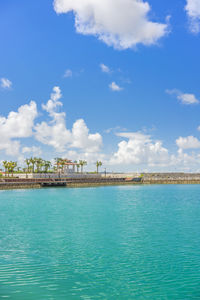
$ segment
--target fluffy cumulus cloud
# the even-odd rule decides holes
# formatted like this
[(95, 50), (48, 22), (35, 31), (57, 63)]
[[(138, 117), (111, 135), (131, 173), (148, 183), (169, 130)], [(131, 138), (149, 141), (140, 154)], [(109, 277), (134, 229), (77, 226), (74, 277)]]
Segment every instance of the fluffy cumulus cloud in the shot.
[(72, 142), (71, 147), (82, 149), (85, 149), (86, 152), (98, 152), (100, 147), (102, 144), (102, 138), (100, 134), (98, 133), (93, 134), (89, 134), (89, 130), (86, 125), (83, 119), (79, 119), (73, 124), (72, 133)]
[(117, 82), (112, 82), (109, 86), (109, 88), (113, 91), (118, 92), (122, 90), (124, 89), (117, 84), (115, 83)]
[(49, 145), (54, 147), (56, 151), (61, 153), (67, 151), (65, 150), (75, 148), (83, 151), (91, 153), (100, 151), (102, 144), (102, 139), (101, 135), (97, 133), (93, 134), (89, 133), (89, 130), (83, 119), (77, 120), (73, 125), (72, 130), (66, 128), (66, 115), (64, 112), (60, 112), (59, 109), (63, 105), (60, 100), (62, 96), (61, 92), (59, 87), (54, 87), (50, 98), (47, 103), (42, 105), (43, 109), (48, 113), (51, 119), (48, 123), (44, 121), (35, 125), (35, 136), (38, 141), (44, 144)]
[[(104, 166), (108, 165), (123, 171), (130, 170), (143, 169), (149, 168), (149, 170), (170, 171), (180, 170), (181, 171), (197, 171), (200, 164), (200, 140), (194, 136), (180, 137), (176, 139), (177, 152), (170, 154), (168, 149), (164, 147), (162, 141), (158, 140), (154, 140), (151, 136), (140, 132), (125, 132), (115, 133), (121, 140), (113, 154), (105, 154), (101, 152), (102, 144), (102, 136), (98, 133), (91, 133), (84, 120), (80, 119), (76, 120), (71, 129), (67, 128), (66, 123), (66, 114), (62, 110), (63, 103), (61, 102), (62, 94), (60, 88), (55, 85), (48, 101), (42, 105), (42, 110), (48, 114), (49, 119), (35, 124), (35, 120), (38, 115), (37, 106), (34, 101), (22, 106), (16, 111), (10, 112), (7, 117), (0, 117), (0, 150), (6, 154), (15, 156), (23, 164), (25, 155), (41, 155), (41, 147), (21, 145), (22, 141), (27, 138), (33, 137), (42, 144), (50, 146), (58, 153), (62, 156), (72, 159), (85, 159), (93, 169), (95, 160), (103, 160)], [(121, 129), (118, 127), (113, 129), (109, 129), (107, 133)]]
[(179, 137), (176, 141), (177, 146), (181, 149), (199, 149), (200, 147), (200, 139), (199, 141), (196, 137), (192, 136), (187, 136), (189, 137)]
[(49, 122), (44, 121), (35, 124), (35, 120), (38, 115), (37, 106), (34, 101), (20, 107), (17, 112), (11, 111), (7, 117), (0, 117), (0, 150), (4, 151), (5, 154), (9, 156), (11, 155), (17, 157), (19, 161), (24, 162), (24, 155), (32, 155), (34, 156), (41, 155), (42, 151), (40, 147), (33, 146), (29, 147), (24, 145), (22, 148), (21, 144), (22, 140), (26, 138), (33, 137), (41, 143), (53, 147), (57, 153), (63, 153), (71, 151), (77, 154), (76, 159), (81, 156), (84, 159), (89, 159), (90, 161), (100, 155), (99, 151), (100, 151), (102, 144), (102, 136), (98, 133), (90, 133), (88, 128), (83, 119), (75, 121), (71, 130), (66, 127), (66, 113), (61, 111), (63, 104), (60, 100), (62, 97), (61, 91), (59, 87), (55, 86), (49, 100), (44, 104), (42, 105), (42, 109), (49, 115)]
[(170, 166), (172, 166), (177, 172), (177, 170), (187, 172), (199, 172), (200, 162), (200, 154), (195, 152), (189, 153), (184, 152), (184, 150), (180, 148), (177, 152), (177, 154), (171, 156), (171, 160), (169, 165), (168, 168), (170, 171)]
[(113, 153), (108, 162), (109, 165), (114, 166), (119, 166), (118, 170), (125, 169), (133, 170), (137, 170), (138, 168), (142, 170), (147, 169), (150, 171), (154, 170), (164, 172), (170, 171), (174, 171), (197, 172), (200, 168), (200, 154), (198, 149), (200, 148), (200, 141), (196, 138), (192, 136), (186, 137), (180, 137), (176, 140), (176, 144), (178, 148), (177, 152), (170, 154), (168, 149), (164, 147), (161, 141), (153, 140), (151, 136), (138, 132), (130, 133), (125, 132), (116, 134), (123, 139), (118, 145), (117, 151)]
[(173, 90), (166, 90), (166, 94), (167, 93), (171, 95), (175, 95), (179, 101), (183, 104), (188, 105), (199, 104), (199, 101), (194, 94), (187, 93), (183, 93), (180, 91), (176, 89), (171, 89)]
[(161, 37), (165, 36), (168, 30), (167, 24), (150, 21), (149, 15), (151, 10), (149, 3), (142, 0), (54, 0), (54, 8), (57, 13), (67, 13), (72, 11), (75, 16), (75, 25), (77, 32), (86, 35), (92, 35), (96, 36), (105, 43), (110, 46), (113, 46), (118, 49), (122, 49), (133, 48), (138, 44), (151, 45), (156, 43)]
[(118, 150), (115, 152), (110, 160), (110, 164), (115, 165), (119, 164), (124, 165), (134, 164), (137, 165), (145, 164), (149, 166), (161, 165), (165, 165), (169, 162), (169, 158), (168, 149), (164, 148), (161, 141), (152, 141), (151, 136), (142, 133), (136, 132), (134, 133), (120, 133), (117, 135), (126, 139), (122, 141), (118, 144)]
[(12, 83), (9, 79), (5, 78), (1, 78), (0, 81), (0, 85), (3, 89), (7, 89), (11, 88), (12, 84)]
[(4, 150), (5, 151), (7, 155), (17, 155), (19, 154), (20, 146), (20, 141), (17, 139), (23, 138), (27, 138), (31, 136), (32, 136), (33, 132), (32, 130), (34, 125), (34, 121), (38, 114), (37, 109), (36, 102), (32, 101), (28, 104), (24, 105), (19, 108), (17, 112), (10, 112), (7, 118), (5, 117), (0, 117), (0, 150)]
[(53, 119), (60, 118), (66, 115), (63, 113), (57, 113), (57, 109), (62, 106), (63, 106), (63, 103), (58, 100), (62, 98), (61, 89), (57, 86), (56, 85), (53, 89), (53, 93), (52, 91), (50, 98), (47, 102), (46, 104), (42, 104), (42, 106), (43, 110), (47, 111), (49, 114)]
[(187, 2), (185, 8), (186, 11), (189, 18), (190, 24), (190, 28), (191, 32), (195, 33), (199, 33), (200, 31), (200, 0), (187, 0)]

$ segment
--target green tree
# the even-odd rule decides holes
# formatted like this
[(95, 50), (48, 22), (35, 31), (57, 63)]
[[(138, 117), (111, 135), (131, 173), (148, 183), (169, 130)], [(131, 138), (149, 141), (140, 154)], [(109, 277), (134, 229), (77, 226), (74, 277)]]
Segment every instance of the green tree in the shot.
[(102, 162), (101, 161), (97, 161), (96, 164), (97, 171), (96, 171), (98, 174), (99, 168), (100, 167), (102, 166)]
[(51, 162), (49, 161), (44, 161), (45, 174), (46, 173), (47, 173), (51, 166)]
[(79, 173), (80, 163), (79, 165), (77, 161), (74, 161), (75, 165), (76, 163), (77, 173)]
[(64, 167), (67, 161), (65, 159), (61, 159), (59, 165), (61, 166), (62, 172), (64, 171)]
[(58, 172), (60, 164), (62, 160), (63, 159), (58, 157), (54, 159), (56, 164), (57, 170)]
[(8, 161), (8, 172), (11, 173), (12, 173), (12, 178), (13, 176), (14, 170), (17, 166), (17, 162), (10, 161), (9, 163)]
[(8, 165), (9, 167), (8, 162), (9, 161), (3, 161), (3, 165), (5, 170), (5, 177), (7, 172), (8, 174), (9, 177), (8, 169)]
[(35, 170), (36, 158), (31, 157), (30, 160), (31, 165), (32, 163), (32, 171), (34, 174)]
[(26, 159), (25, 162), (27, 166), (28, 172), (29, 174), (30, 170), (31, 159)]
[(37, 173), (40, 173), (41, 171), (42, 166), (43, 168), (43, 162), (42, 158), (36, 158), (35, 162), (36, 160), (36, 165)]
[(79, 164), (81, 168), (81, 173), (83, 173), (83, 169), (84, 165), (87, 165), (87, 161), (83, 160), (79, 160)]

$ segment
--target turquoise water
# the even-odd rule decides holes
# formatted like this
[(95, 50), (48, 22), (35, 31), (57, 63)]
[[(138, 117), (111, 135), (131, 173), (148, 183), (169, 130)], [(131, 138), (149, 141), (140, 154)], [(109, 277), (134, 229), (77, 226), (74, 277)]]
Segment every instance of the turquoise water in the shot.
[(200, 185), (159, 185), (157, 186), (126, 186), (91, 188), (0, 191), (0, 298), (21, 300), (76, 299), (173, 299), (200, 299)]

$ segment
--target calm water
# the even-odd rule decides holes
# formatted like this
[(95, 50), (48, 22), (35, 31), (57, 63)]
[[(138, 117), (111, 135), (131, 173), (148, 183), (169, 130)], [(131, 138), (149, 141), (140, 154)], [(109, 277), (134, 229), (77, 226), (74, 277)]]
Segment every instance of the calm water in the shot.
[(6, 298), (19, 300), (78, 299), (173, 299), (200, 299), (200, 186), (195, 185), (153, 186), (109, 187), (77, 189), (54, 189), (32, 190), (0, 191), (0, 299)]

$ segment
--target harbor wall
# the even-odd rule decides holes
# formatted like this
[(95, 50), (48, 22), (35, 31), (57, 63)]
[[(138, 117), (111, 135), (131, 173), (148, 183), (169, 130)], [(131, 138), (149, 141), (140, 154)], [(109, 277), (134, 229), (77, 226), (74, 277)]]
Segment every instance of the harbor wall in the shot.
[(142, 181), (143, 183), (150, 184), (199, 184), (200, 182), (200, 173), (145, 173), (141, 175)]

